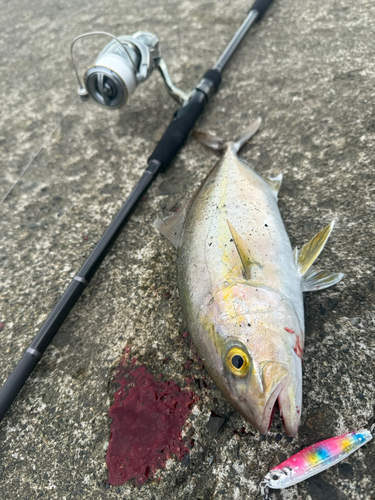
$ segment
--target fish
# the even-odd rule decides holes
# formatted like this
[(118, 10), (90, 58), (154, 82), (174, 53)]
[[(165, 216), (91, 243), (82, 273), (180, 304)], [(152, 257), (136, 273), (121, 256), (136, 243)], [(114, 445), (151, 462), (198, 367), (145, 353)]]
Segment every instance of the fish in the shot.
[(186, 207), (162, 220), (155, 220), (154, 225), (176, 248), (177, 277), (181, 303), (190, 334), (207, 371), (226, 399), (248, 422), (262, 434), (267, 434), (278, 404), (287, 436), (293, 436), (297, 433), (301, 415), (302, 397), (302, 357), (304, 345), (304, 321), (303, 292), (322, 289), (337, 284), (345, 275), (317, 269), (312, 265), (322, 250), (333, 228), (334, 220), (299, 249), (293, 251), (281, 217), (277, 202), (282, 180), (282, 174), (269, 178), (263, 178), (248, 164), (237, 156), (238, 150), (258, 131), (261, 121), (258, 117), (234, 142), (195, 132), (197, 139), (214, 150), (224, 151), (222, 157), (205, 179)]
[(366, 444), (373, 438), (372, 432), (373, 426), (372, 429), (361, 429), (357, 431), (346, 433), (340, 436), (330, 438), (310, 446), (297, 453), (269, 471), (266, 475), (262, 484), (263, 488), (268, 487), (274, 489), (282, 489), (296, 484), (331, 467), (340, 462)]

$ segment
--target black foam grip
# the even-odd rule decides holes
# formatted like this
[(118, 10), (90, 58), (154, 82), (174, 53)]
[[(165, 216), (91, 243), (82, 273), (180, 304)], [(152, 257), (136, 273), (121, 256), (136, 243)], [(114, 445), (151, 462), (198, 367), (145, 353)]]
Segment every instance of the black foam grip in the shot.
[(269, 6), (272, 4), (273, 0), (256, 0), (256, 1), (252, 7), (251, 10), (255, 10), (258, 11), (259, 14), (257, 20), (258, 21), (262, 18)]
[(161, 172), (165, 171), (172, 161), (185, 141), (193, 127), (196, 121), (203, 111), (206, 99), (204, 93), (197, 91), (195, 95), (185, 107), (179, 109), (175, 116), (176, 117), (169, 125), (151, 156), (149, 157), (148, 161), (157, 160), (162, 164)]
[[(155, 160), (159, 161), (162, 166), (160, 170), (163, 173), (168, 167), (184, 143), (197, 120), (203, 111), (208, 97), (202, 90), (196, 90), (189, 103), (181, 108), (175, 113), (173, 121), (169, 125), (148, 161)], [(219, 71), (211, 69), (204, 74), (203, 78), (211, 81), (216, 92), (221, 82), (221, 75)]]

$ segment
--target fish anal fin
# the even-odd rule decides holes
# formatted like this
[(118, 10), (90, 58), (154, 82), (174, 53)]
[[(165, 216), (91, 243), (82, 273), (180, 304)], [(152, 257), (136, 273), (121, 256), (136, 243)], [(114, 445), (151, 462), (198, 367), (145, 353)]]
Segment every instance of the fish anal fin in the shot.
[(266, 177), (265, 180), (269, 186), (270, 186), (274, 193), (277, 200), (278, 195), (282, 182), (283, 178), (283, 174), (280, 173), (280, 174), (275, 177)]
[(320, 254), (324, 247), (330, 235), (334, 225), (335, 220), (331, 222), (331, 223), (319, 232), (307, 243), (303, 245), (301, 249), (296, 249), (294, 252), (295, 259), (300, 276), (304, 277), (314, 262)]
[(313, 291), (320, 290), (333, 286), (343, 279), (344, 275), (343, 273), (333, 273), (323, 270), (315, 269), (311, 267), (304, 277), (302, 283), (302, 288), (303, 292)]
[(251, 280), (251, 268), (254, 266), (261, 267), (260, 264), (253, 259), (245, 245), (243, 240), (237, 232), (229, 220), (227, 218), (227, 223), (233, 239), (236, 248), (243, 266), (245, 279)]
[(154, 220), (154, 227), (164, 236), (177, 248), (179, 240), (183, 227), (186, 216), (186, 209), (182, 209), (177, 212), (161, 220)]

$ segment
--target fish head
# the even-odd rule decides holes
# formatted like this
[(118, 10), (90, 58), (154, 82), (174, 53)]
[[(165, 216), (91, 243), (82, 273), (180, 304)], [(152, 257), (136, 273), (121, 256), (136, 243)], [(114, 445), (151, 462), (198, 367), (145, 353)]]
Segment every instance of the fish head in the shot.
[(267, 433), (278, 405), (284, 424), (286, 434), (292, 436), (297, 433), (299, 424), (302, 398), (302, 368), (301, 363), (302, 349), (301, 344), (302, 332), (298, 332), (299, 325), (292, 308), (283, 300), (268, 291), (240, 286), (241, 306), (233, 307), (233, 299), (239, 296), (238, 290), (233, 290), (230, 299), (233, 314), (224, 314), (215, 315), (215, 330), (222, 341), (215, 344), (220, 346), (222, 368), (221, 372), (222, 380), (218, 384), (234, 407), (257, 429), (263, 434)]

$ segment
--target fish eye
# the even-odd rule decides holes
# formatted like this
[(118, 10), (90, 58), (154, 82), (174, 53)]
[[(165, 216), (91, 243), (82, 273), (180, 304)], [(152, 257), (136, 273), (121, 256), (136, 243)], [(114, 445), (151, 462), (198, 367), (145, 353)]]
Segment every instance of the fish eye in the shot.
[(279, 476), (275, 474), (272, 476), (272, 480), (276, 481), (279, 480), (280, 476)]
[(250, 366), (250, 360), (248, 355), (245, 351), (238, 347), (233, 347), (226, 356), (226, 363), (232, 374), (240, 377), (244, 376), (248, 373)]

